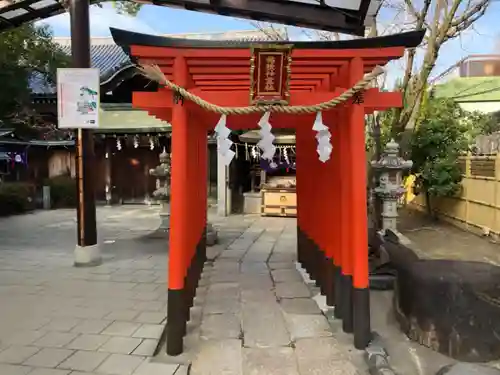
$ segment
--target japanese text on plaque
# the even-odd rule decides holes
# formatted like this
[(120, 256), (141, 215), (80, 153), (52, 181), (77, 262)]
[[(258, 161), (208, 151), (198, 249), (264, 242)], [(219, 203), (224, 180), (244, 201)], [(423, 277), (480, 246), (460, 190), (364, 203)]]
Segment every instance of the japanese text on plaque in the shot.
[(265, 80), (264, 91), (272, 91), (272, 92), (276, 91), (276, 86), (275, 82), (276, 74), (276, 60), (275, 56), (269, 55), (266, 57), (265, 72)]

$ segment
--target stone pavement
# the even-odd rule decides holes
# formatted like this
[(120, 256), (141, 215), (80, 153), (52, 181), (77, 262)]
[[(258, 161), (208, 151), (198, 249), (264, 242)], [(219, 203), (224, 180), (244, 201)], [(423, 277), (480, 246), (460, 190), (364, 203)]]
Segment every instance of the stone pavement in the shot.
[[(102, 244), (104, 262), (102, 266), (85, 269), (72, 267), (75, 238), (75, 214), (74, 210), (42, 211), (27, 215), (0, 219), (0, 375), (160, 375), (186, 374), (189, 367), (164, 363), (161, 355), (151, 359), (164, 326), (167, 300), (166, 287), (167, 244), (163, 241), (146, 236), (159, 226), (156, 207), (123, 206), (110, 208), (98, 208), (99, 237)], [(362, 364), (360, 352), (352, 351), (352, 338), (341, 333), (337, 321), (330, 325), (311, 298), (317, 291), (306, 286), (295, 267), (295, 219), (264, 219), (253, 217), (232, 217), (228, 219), (212, 219), (220, 232), (220, 244), (209, 249), (209, 257), (189, 326), (186, 341), (188, 354), (192, 354), (191, 373), (197, 375), (318, 374), (363, 374), (366, 370)]]
[(490, 263), (500, 267), (500, 245), (489, 240), (453, 226), (451, 224), (441, 221), (431, 221), (424, 215), (420, 212), (412, 209), (408, 209), (401, 212), (400, 223), (399, 228), (402, 233), (411, 240), (419, 251), (419, 255), (430, 258), (437, 259), (451, 259), (467, 261), (477, 261)]
[[(207, 263), (192, 313), (192, 320), (189, 324), (186, 345), (192, 361), (191, 375), (223, 374), (228, 375), (294, 375), (333, 374), (353, 375), (365, 373), (361, 353), (353, 349), (351, 338), (341, 333), (338, 321), (331, 325), (312, 297), (317, 294), (317, 290), (306, 284), (296, 266), (296, 221), (291, 219), (259, 218), (253, 221), (243, 233), (228, 239), (223, 238), (217, 254), (212, 254), (214, 261)], [(216, 223), (224, 235), (224, 223)]]

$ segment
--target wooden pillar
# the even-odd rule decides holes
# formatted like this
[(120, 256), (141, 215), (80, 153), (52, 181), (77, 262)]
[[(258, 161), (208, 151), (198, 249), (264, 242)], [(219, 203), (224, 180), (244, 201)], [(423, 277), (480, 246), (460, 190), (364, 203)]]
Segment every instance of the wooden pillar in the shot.
[(336, 182), (338, 178), (337, 164), (340, 156), (337, 144), (337, 138), (338, 128), (336, 111), (328, 111), (322, 115), (330, 131), (331, 135), (332, 153), (329, 161), (324, 164), (324, 174), (323, 187), (324, 203), (322, 207), (324, 214), (322, 222), (322, 232), (325, 237), (324, 241), (325, 259), (325, 284), (324, 288), (327, 306), (336, 306), (335, 293), (335, 275), (336, 271), (335, 262), (338, 244), (338, 185)]
[[(366, 195), (367, 173), (365, 143), (365, 114), (363, 102), (352, 104), (350, 108), (348, 132), (348, 159), (350, 173), (349, 178), (350, 182), (349, 199), (351, 209), (350, 222), (350, 236), (349, 247), (352, 252), (352, 269), (354, 317), (354, 344), (357, 349), (365, 349), (371, 339), (370, 320), (369, 287), (368, 248), (368, 238), (367, 199)], [(350, 65), (350, 87), (363, 77), (364, 66), (362, 58), (354, 58)]]
[(340, 189), (341, 201), (340, 209), (341, 213), (341, 225), (340, 229), (341, 241), (341, 264), (340, 287), (341, 291), (340, 316), (343, 320), (342, 324), (344, 332), (353, 333), (352, 283), (352, 251), (350, 239), (351, 239), (350, 229), (352, 224), (351, 213), (350, 189), (352, 188), (351, 179), (352, 171), (348, 160), (350, 156), (350, 148), (348, 142), (349, 123), (348, 119), (349, 108), (339, 108), (340, 125), (339, 131), (340, 149), (341, 155), (345, 156), (340, 166), (340, 173), (342, 177)]
[[(317, 255), (318, 273), (317, 284), (320, 288), (320, 293), (325, 296), (329, 295), (331, 290), (330, 285), (331, 274), (329, 265), (330, 235), (329, 230), (331, 195), (331, 191), (329, 182), (330, 176), (329, 176), (332, 163), (331, 159), (324, 163), (319, 160), (319, 156), (317, 152), (317, 142), (316, 138), (317, 132), (313, 131), (311, 135), (314, 140), (314, 149), (313, 151), (316, 168), (315, 179), (316, 192), (315, 196), (316, 202), (316, 220), (315, 224), (316, 230), (315, 241), (317, 245)], [(323, 121), (330, 129), (331, 121), (328, 121), (328, 113), (322, 114)]]
[(199, 268), (197, 278), (198, 279), (200, 278), (206, 258), (206, 229), (208, 221), (207, 202), (209, 178), (208, 175), (208, 168), (207, 166), (210, 160), (207, 132), (206, 127), (199, 123), (198, 124), (199, 137), (198, 135), (199, 143), (198, 147), (199, 157), (199, 164), (200, 166), (197, 172), (200, 176), (200, 183), (198, 188), (199, 194), (198, 206), (200, 211), (199, 218), (199, 242), (197, 248), (197, 256), (196, 260)]
[(312, 130), (312, 124), (314, 120), (314, 115), (309, 119), (304, 121), (303, 125), (304, 129), (303, 134), (303, 153), (305, 162), (303, 167), (308, 169), (305, 176), (307, 187), (307, 216), (306, 221), (307, 245), (307, 260), (308, 266), (307, 270), (311, 278), (315, 281), (315, 285), (321, 287), (322, 281), (322, 271), (324, 255), (321, 249), (321, 234), (322, 212), (321, 179), (320, 172), (321, 174), (320, 163), (316, 150), (317, 148), (316, 132)]
[[(305, 194), (306, 182), (307, 182), (303, 172), (305, 171), (303, 156), (302, 140), (301, 129), (298, 125), (295, 130), (296, 134), (296, 178), (297, 222), (297, 259), (301, 266), (305, 268), (306, 266), (306, 248), (304, 228), (305, 219), (307, 207)], [(261, 172), (261, 186), (263, 179), (265, 176), (263, 169)]]
[[(167, 354), (174, 356), (181, 354), (183, 350), (183, 340), (186, 324), (184, 302), (184, 292), (185, 285), (184, 280), (186, 273), (186, 256), (189, 252), (189, 200), (188, 191), (189, 187), (188, 172), (189, 149), (188, 118), (187, 110), (182, 101), (172, 105), (172, 154), (171, 191), (172, 195), (171, 204), (170, 240), (168, 286)], [(173, 66), (174, 81), (182, 87), (186, 87), (188, 76), (187, 64), (183, 57), (176, 57)]]
[(333, 164), (332, 177), (331, 181), (333, 194), (332, 209), (332, 221), (333, 249), (332, 253), (333, 259), (333, 285), (334, 289), (333, 294), (334, 315), (337, 319), (341, 317), (341, 268), (342, 246), (341, 240), (342, 232), (342, 198), (341, 194), (342, 172), (341, 166), (343, 161), (343, 156), (341, 153), (341, 141), (340, 143), (341, 127), (346, 125), (344, 125), (337, 109), (333, 113), (334, 125), (332, 128), (332, 158)]
[(314, 140), (310, 136), (311, 131), (305, 127), (306, 125), (302, 122), (297, 124), (296, 131), (296, 145), (297, 167), (296, 171), (297, 179), (297, 190), (298, 194), (297, 198), (298, 210), (298, 259), (302, 266), (313, 280), (315, 276), (314, 263), (314, 244), (312, 240), (312, 225), (311, 220), (314, 213), (312, 188), (313, 184), (311, 180), (312, 171), (311, 170), (311, 142)]

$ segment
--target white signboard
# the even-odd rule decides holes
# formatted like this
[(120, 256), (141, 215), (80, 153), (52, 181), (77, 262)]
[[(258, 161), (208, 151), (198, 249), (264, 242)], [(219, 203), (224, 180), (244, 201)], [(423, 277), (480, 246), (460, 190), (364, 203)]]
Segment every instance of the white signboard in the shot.
[(57, 70), (57, 89), (58, 111), (58, 128), (92, 129), (99, 127), (100, 82), (99, 69), (87, 68), (61, 68)]

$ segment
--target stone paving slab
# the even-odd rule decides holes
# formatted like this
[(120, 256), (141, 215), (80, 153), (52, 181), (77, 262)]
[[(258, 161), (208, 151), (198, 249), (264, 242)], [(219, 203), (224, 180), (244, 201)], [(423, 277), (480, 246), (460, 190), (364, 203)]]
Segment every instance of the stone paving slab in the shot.
[(296, 357), (293, 348), (287, 347), (278, 347), (276, 348), (243, 348), (243, 375), (299, 375)]
[[(75, 238), (75, 210), (60, 210), (0, 219), (0, 301), (9, 301), (8, 305), (1, 302), (0, 337), (0, 375), (111, 375), (115, 374), (152, 375), (172, 375), (181, 367), (162, 364), (151, 366), (146, 358), (151, 356), (156, 348), (166, 315), (167, 292), (165, 282), (167, 271), (165, 247), (163, 241), (141, 240), (142, 236), (155, 229), (159, 223), (157, 209), (130, 206), (108, 209), (98, 208), (99, 233), (104, 259), (103, 265), (93, 268), (76, 268), (72, 267)], [(130, 230), (139, 226), (142, 230)], [(22, 232), (15, 228), (24, 228)]]
[[(0, 327), (0, 375), (189, 375), (250, 375), (283, 374), (298, 375), (339, 371), (349, 375), (354, 367), (345, 344), (335, 340), (321, 312), (311, 306), (311, 292), (296, 270), (296, 220), (249, 217), (211, 218), (219, 233), (219, 243), (208, 250), (209, 258), (200, 281), (185, 340), (186, 353), (176, 359), (177, 363), (165, 363), (165, 354), (152, 358), (165, 323), (167, 302), (166, 276), (167, 266), (164, 241), (147, 237), (159, 224), (157, 209), (133, 206), (108, 209), (98, 208), (99, 234), (102, 245), (104, 262), (102, 266), (86, 269), (72, 268), (74, 241), (74, 210), (44, 212), (0, 221), (0, 301), (9, 300), (9, 305), (2, 304)], [(27, 232), (17, 236), (15, 228), (23, 227)], [(313, 369), (308, 368), (315, 361)]]
[(199, 350), (192, 363), (190, 374), (193, 375), (213, 375), (217, 374), (232, 375), (242, 375), (242, 350), (241, 341), (237, 339), (229, 339), (227, 340), (211, 340), (203, 342), (202, 343)]
[(231, 339), (239, 339), (242, 333), (241, 325), (239, 316), (233, 314), (226, 313), (222, 314), (218, 314), (212, 315), (208, 314), (202, 319), (201, 330), (201, 338), (210, 340)]
[(280, 298), (307, 298), (311, 297), (311, 292), (307, 285), (302, 281), (297, 281), (293, 282), (289, 282), (277, 283), (275, 287), (276, 289), (276, 296)]
[(295, 341), (304, 338), (315, 338), (332, 336), (331, 328), (325, 316), (321, 314), (312, 315), (298, 314), (285, 314), (285, 319), (287, 324), (287, 328), (290, 333), (291, 338)]
[(309, 315), (316, 314), (320, 314), (322, 313), (315, 301), (309, 298), (296, 298), (292, 299), (284, 299), (280, 300), (280, 304), (285, 313), (292, 314)]

